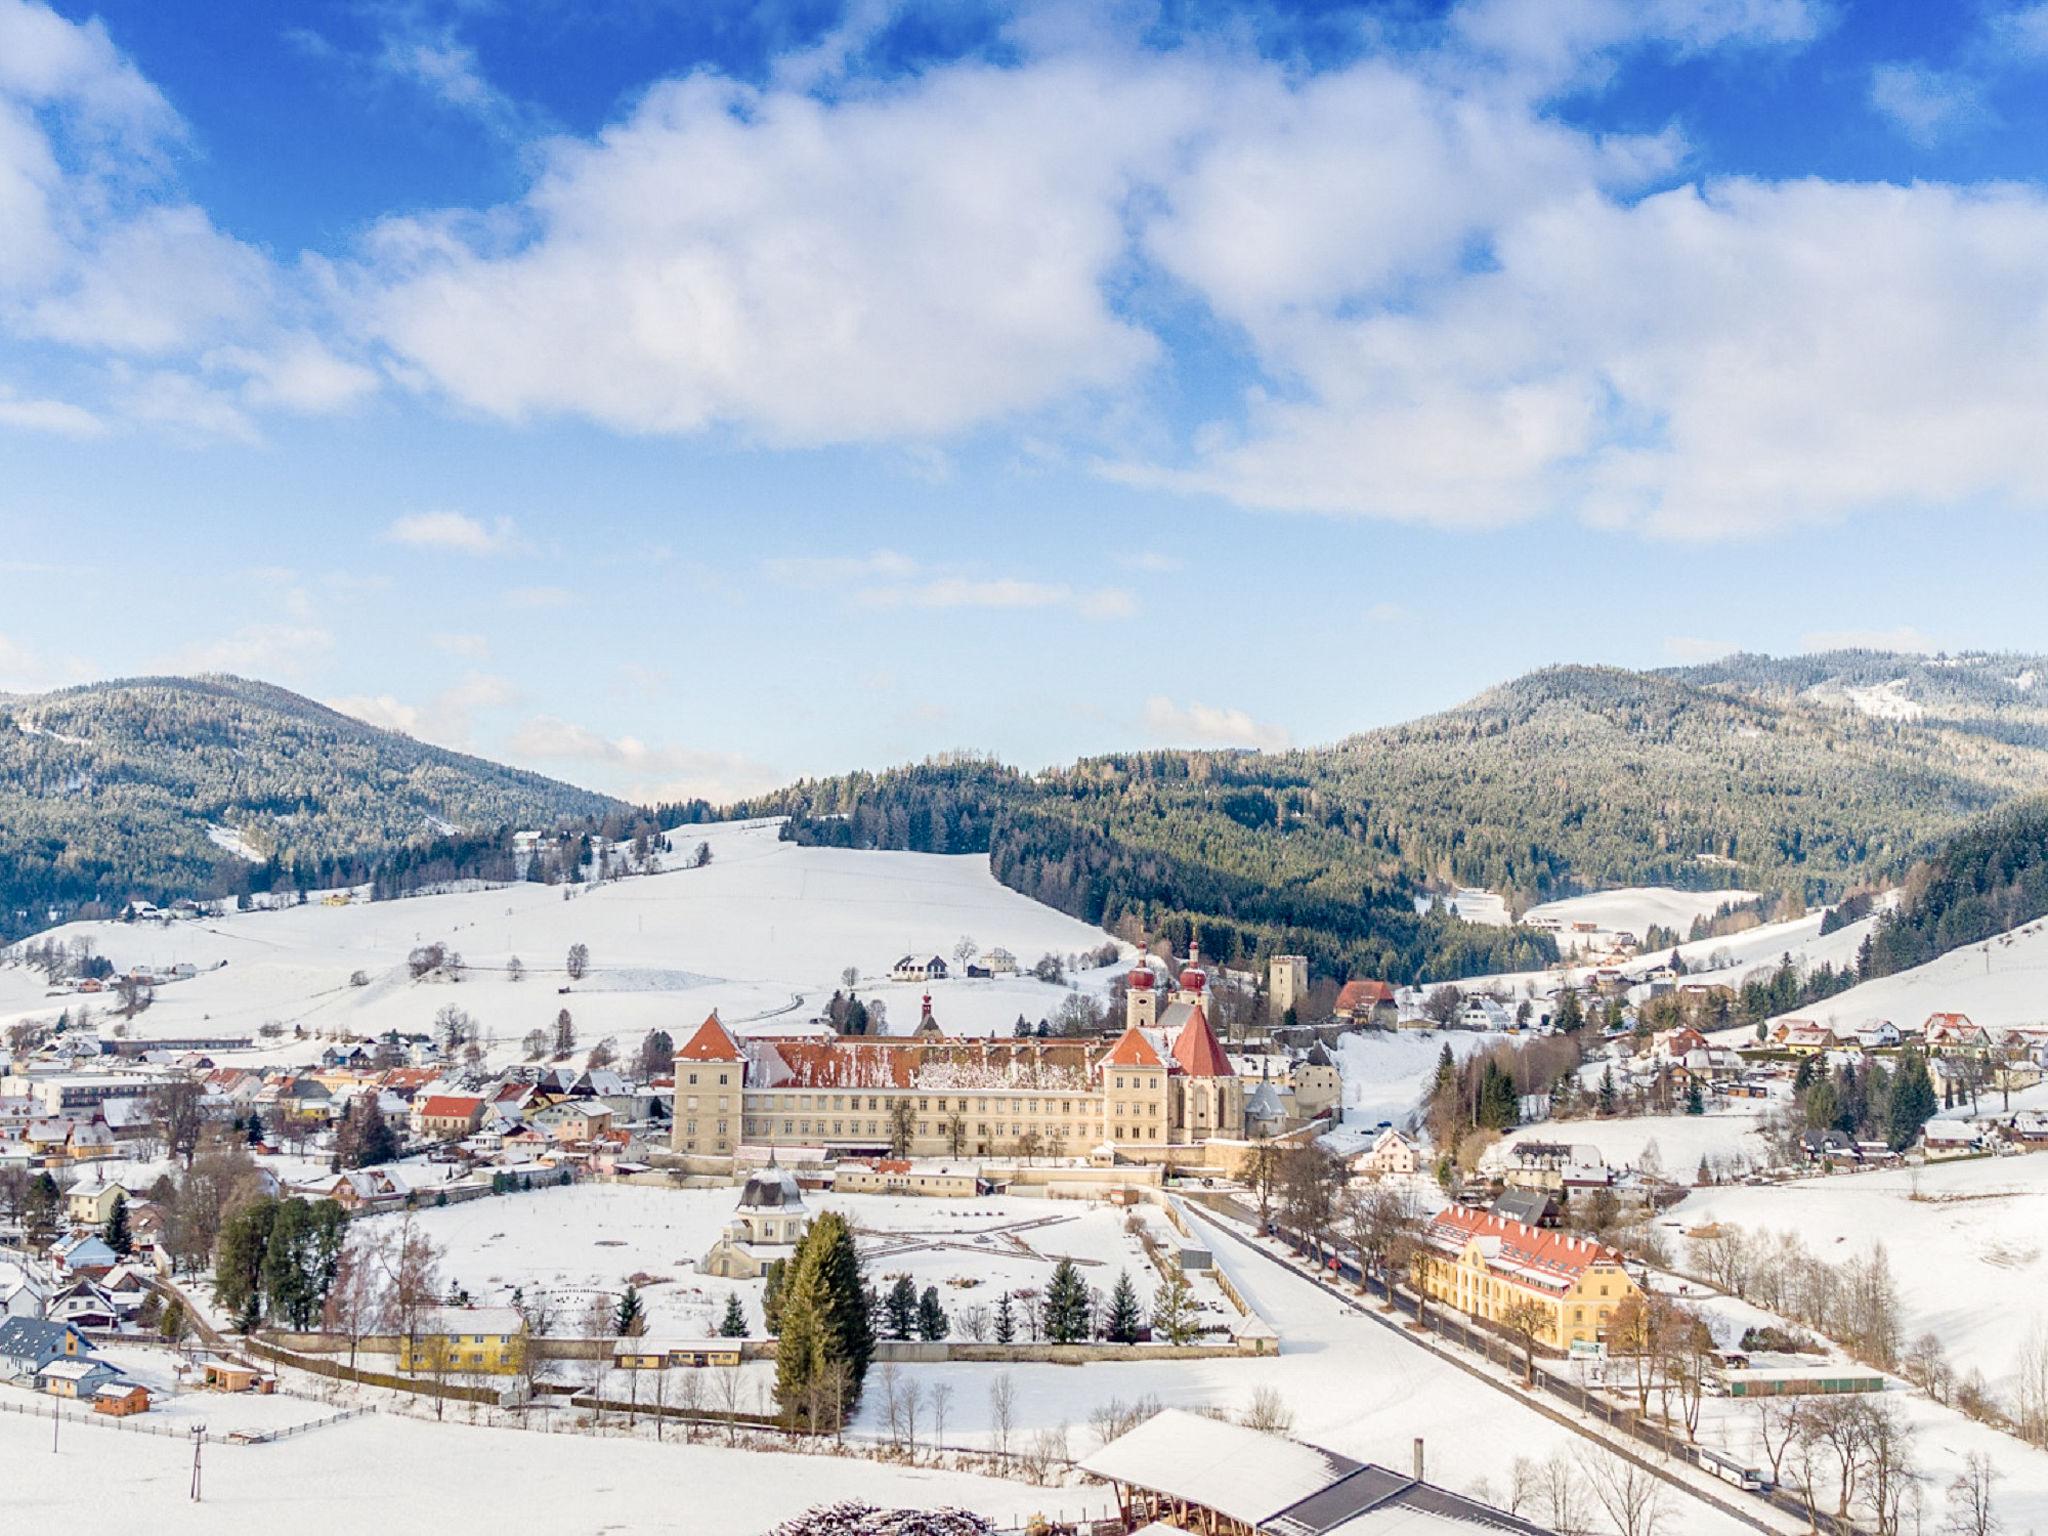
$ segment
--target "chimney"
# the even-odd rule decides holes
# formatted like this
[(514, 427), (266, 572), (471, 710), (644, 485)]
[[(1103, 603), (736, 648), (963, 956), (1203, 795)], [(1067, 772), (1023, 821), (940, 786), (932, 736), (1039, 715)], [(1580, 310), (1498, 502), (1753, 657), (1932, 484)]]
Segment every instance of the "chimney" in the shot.
[(1416, 1437), (1413, 1442), (1413, 1474), (1415, 1481), (1420, 1482), (1424, 1480), (1424, 1441), (1422, 1437)]

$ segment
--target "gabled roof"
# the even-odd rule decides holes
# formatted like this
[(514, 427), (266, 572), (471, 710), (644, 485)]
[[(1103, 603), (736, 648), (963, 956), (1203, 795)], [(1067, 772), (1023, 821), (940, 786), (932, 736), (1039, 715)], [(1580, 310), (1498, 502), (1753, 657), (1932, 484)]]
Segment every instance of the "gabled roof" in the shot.
[(1171, 1053), (1184, 1074), (1195, 1077), (1226, 1077), (1234, 1075), (1228, 1058), (1209, 1021), (1205, 1010), (1197, 1004), (1175, 1042)]
[(479, 1095), (430, 1095), (420, 1104), (420, 1113), (423, 1118), (453, 1118), (474, 1116), (480, 1113), (485, 1102)]
[(1360, 1008), (1394, 1003), (1396, 999), (1394, 989), (1387, 982), (1375, 980), (1354, 980), (1346, 982), (1340, 990), (1335, 1006), (1338, 1011), (1350, 1011)]
[(1165, 1064), (1137, 1028), (1126, 1029), (1103, 1059), (1102, 1066), (1134, 1068), (1160, 1068)]
[(1440, 1245), (1461, 1250), (1472, 1239), (1492, 1239), (1498, 1244), (1498, 1262), (1527, 1274), (1548, 1275), (1569, 1283), (1595, 1264), (1622, 1266), (1622, 1256), (1610, 1247), (1560, 1231), (1540, 1228), (1491, 1212), (1454, 1206), (1440, 1213), (1430, 1224), (1429, 1237)]
[(1110, 1481), (1176, 1496), (1248, 1525), (1258, 1525), (1268, 1517), (1325, 1489), (1362, 1465), (1330, 1451), (1178, 1409), (1166, 1409), (1081, 1460), (1082, 1468)]
[(744, 1060), (743, 1054), (714, 1011), (702, 1023), (688, 1041), (675, 1051), (676, 1061), (739, 1063)]

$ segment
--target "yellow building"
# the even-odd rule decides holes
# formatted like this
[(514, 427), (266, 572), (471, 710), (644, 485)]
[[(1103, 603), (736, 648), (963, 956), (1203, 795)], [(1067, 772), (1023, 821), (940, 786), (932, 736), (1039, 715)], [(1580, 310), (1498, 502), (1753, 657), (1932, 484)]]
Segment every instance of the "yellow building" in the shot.
[(414, 1333), (400, 1337), (398, 1366), (403, 1373), (440, 1375), (516, 1373), (524, 1364), (526, 1324), (518, 1310), (511, 1307), (485, 1308), (436, 1308), (424, 1313)]
[(1538, 1342), (1561, 1350), (1573, 1343), (1603, 1340), (1612, 1314), (1626, 1298), (1642, 1294), (1615, 1249), (1569, 1233), (1528, 1225), (1491, 1212), (1454, 1207), (1439, 1214), (1426, 1229), (1426, 1254), (1416, 1263), (1412, 1277), (1433, 1300), (1493, 1324), (1505, 1323), (1518, 1303), (1535, 1303), (1544, 1319), (1535, 1336)]

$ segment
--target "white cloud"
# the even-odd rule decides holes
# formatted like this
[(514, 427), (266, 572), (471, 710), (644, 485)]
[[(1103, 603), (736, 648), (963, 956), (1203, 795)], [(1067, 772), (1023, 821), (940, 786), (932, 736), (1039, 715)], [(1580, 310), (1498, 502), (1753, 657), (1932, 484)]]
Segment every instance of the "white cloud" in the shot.
[(506, 744), (513, 757), (540, 764), (573, 764), (614, 786), (614, 791), (643, 803), (699, 797), (722, 802), (771, 788), (784, 781), (780, 772), (772, 767), (737, 754), (649, 744), (632, 736), (608, 737), (589, 728), (546, 714), (526, 720)]
[(507, 589), (502, 595), (502, 600), (510, 608), (525, 611), (549, 611), (563, 609), (571, 606), (578, 600), (575, 593), (564, 587), (553, 585), (531, 585)]
[(1158, 162), (1207, 107), (1194, 71), (1135, 58), (1060, 58), (1017, 69), (960, 64), (825, 101), (783, 88), (757, 89), (702, 73), (653, 85), (628, 117), (589, 141), (557, 139), (523, 203), (484, 220), (454, 216), (392, 220), (378, 232), (364, 295), (367, 325), (410, 367), (462, 404), (510, 419), (569, 412), (630, 432), (688, 432), (727, 422), (774, 442), (809, 443), (936, 437), (1093, 388), (1123, 385), (1158, 354), (1153, 336), (1115, 311), (1103, 284), (1127, 250), (1124, 206), (1146, 164)]
[(1719, 660), (1737, 652), (1742, 648), (1735, 643), (1689, 636), (1669, 636), (1662, 641), (1664, 652), (1675, 661), (1686, 664), (1701, 664)]
[(1913, 625), (1901, 625), (1890, 629), (1849, 628), (1809, 632), (1801, 637), (1801, 651), (1818, 652), (1855, 649), (1931, 654), (1942, 648)]
[(401, 732), (420, 740), (465, 751), (471, 747), (475, 715), (481, 711), (506, 707), (518, 703), (522, 695), (513, 683), (501, 677), (472, 673), (457, 684), (440, 692), (424, 704), (406, 703), (389, 694), (348, 696), (331, 700), (332, 707), (380, 728)]
[(893, 550), (882, 549), (865, 556), (841, 557), (795, 557), (773, 558), (763, 562), (763, 570), (770, 579), (789, 586), (819, 590), (843, 587), (873, 579), (901, 579), (916, 574), (919, 563)]
[(211, 641), (198, 642), (174, 652), (162, 663), (162, 670), (177, 673), (230, 673), (261, 679), (295, 676), (311, 661), (333, 650), (333, 634), (317, 624), (255, 623)]
[(1242, 709), (1218, 707), (1195, 702), (1182, 705), (1165, 696), (1155, 695), (1146, 700), (1143, 723), (1153, 739), (1163, 744), (1277, 750), (1289, 745), (1289, 733), (1280, 725), (1258, 721)]
[(79, 657), (55, 655), (0, 632), (0, 692), (34, 693), (88, 681), (97, 675), (93, 665)]
[(1721, 46), (1778, 47), (1801, 45), (1816, 38), (1830, 20), (1830, 7), (1816, 0), (1540, 0), (1468, 0), (1454, 11), (1453, 22), (1471, 43), (1543, 76), (1569, 79), (1589, 66), (1603, 65), (1606, 51), (1637, 44), (1658, 44), (1682, 54), (1695, 54)]
[(1872, 107), (1916, 143), (1927, 148), (1992, 120), (1981, 83), (1969, 76), (1912, 63), (1884, 63), (1873, 68), (1869, 96)]
[(0, 427), (85, 439), (105, 436), (108, 430), (106, 423), (92, 412), (72, 403), (53, 399), (15, 398), (0, 391)]
[(1990, 39), (1999, 52), (2007, 56), (2030, 62), (2048, 58), (2048, 2), (2016, 5), (1989, 18)]
[(173, 370), (160, 370), (137, 374), (121, 368), (116, 375), (122, 382), (116, 394), (121, 408), (130, 417), (202, 436), (254, 442), (261, 438), (258, 429), (236, 397), (189, 374)]
[(1078, 590), (1066, 584), (1006, 578), (979, 579), (936, 575), (922, 580), (867, 588), (857, 594), (856, 601), (863, 606), (881, 608), (1021, 610), (1066, 608), (1092, 618), (1127, 618), (1137, 611), (1131, 594), (1117, 589)]
[(1953, 506), (1986, 499), (2048, 504), (2048, 464), (2036, 450), (2038, 418), (2048, 398), (2048, 254), (2048, 197), (2034, 190), (1726, 180), (1619, 203), (1591, 191), (1526, 215), (1497, 234), (1491, 269), (1444, 280), (1404, 309), (1303, 324), (1277, 351), (1303, 382), (1291, 397), (1254, 399), (1243, 430), (1219, 426), (1198, 440), (1194, 466), (1180, 471), (1120, 468), (1128, 478), (1220, 493), (1254, 506), (1485, 527), (1568, 510), (1594, 523), (1690, 539), (1752, 533), (1884, 507)]
[(489, 525), (466, 514), (450, 511), (430, 511), (399, 516), (387, 528), (383, 536), (387, 541), (417, 548), (437, 549), (476, 555), (498, 554), (523, 547), (523, 542), (510, 520), (502, 517)]

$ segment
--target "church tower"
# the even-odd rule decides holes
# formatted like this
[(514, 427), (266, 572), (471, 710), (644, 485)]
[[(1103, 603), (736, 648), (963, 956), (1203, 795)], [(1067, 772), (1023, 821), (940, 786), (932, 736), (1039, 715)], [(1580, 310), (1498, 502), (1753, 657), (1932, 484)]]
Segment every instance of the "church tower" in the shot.
[(1126, 1004), (1126, 1021), (1129, 1028), (1148, 1029), (1156, 1027), (1158, 1020), (1158, 980), (1147, 961), (1142, 958), (1127, 977)]

